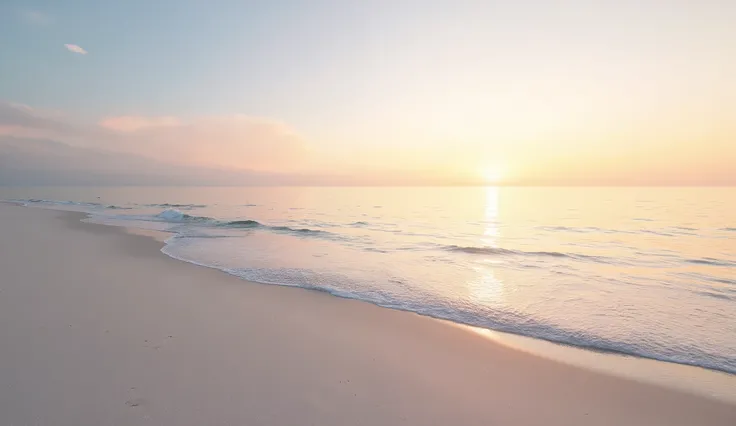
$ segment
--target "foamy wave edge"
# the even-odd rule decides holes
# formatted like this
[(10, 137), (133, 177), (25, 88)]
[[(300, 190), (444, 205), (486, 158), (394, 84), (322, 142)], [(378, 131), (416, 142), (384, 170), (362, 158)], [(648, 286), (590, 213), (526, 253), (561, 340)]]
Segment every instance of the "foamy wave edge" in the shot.
[(690, 347), (687, 354), (697, 353), (700, 358), (716, 358), (714, 362), (706, 362), (673, 355), (654, 354), (642, 349), (635, 344), (610, 340), (584, 332), (567, 330), (543, 323), (536, 323), (533, 331), (519, 329), (524, 325), (504, 323), (500, 320), (481, 317), (468, 312), (462, 312), (441, 306), (429, 306), (389, 299), (381, 300), (354, 292), (338, 290), (323, 286), (293, 284), (263, 279), (255, 279), (248, 276), (248, 268), (226, 268), (179, 256), (171, 251), (176, 240), (175, 236), (168, 239), (160, 252), (176, 260), (220, 271), (246, 281), (264, 285), (274, 285), (312, 290), (326, 293), (341, 298), (361, 301), (385, 308), (415, 313), (421, 315), (450, 322), (528, 337), (590, 350), (602, 351), (624, 356), (631, 356), (708, 369), (736, 375), (736, 363), (728, 358), (715, 355)]

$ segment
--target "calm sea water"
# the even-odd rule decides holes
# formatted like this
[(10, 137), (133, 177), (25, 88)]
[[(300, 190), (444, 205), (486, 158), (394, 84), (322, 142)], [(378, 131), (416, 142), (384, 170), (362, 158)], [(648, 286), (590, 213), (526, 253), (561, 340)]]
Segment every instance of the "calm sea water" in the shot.
[(601, 349), (736, 373), (736, 188), (252, 188), (47, 188), (0, 188), (0, 198), (22, 200), (29, 206), (85, 211), (94, 222), (159, 230), (172, 233), (163, 252), (178, 259), (217, 268), (242, 278), (265, 283), (304, 287), (462, 323), (585, 347)]

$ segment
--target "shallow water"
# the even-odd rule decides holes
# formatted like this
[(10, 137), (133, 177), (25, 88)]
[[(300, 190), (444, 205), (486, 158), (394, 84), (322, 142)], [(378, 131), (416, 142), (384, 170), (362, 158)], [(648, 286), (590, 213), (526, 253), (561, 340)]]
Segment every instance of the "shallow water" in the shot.
[(729, 188), (200, 188), (46, 188), (0, 188), (0, 198), (23, 200), (27, 205), (89, 212), (94, 222), (167, 231), (172, 235), (163, 251), (172, 257), (221, 269), (245, 279), (266, 283), (306, 287), (472, 325), (576, 345), (687, 364), (736, 373), (736, 190)]

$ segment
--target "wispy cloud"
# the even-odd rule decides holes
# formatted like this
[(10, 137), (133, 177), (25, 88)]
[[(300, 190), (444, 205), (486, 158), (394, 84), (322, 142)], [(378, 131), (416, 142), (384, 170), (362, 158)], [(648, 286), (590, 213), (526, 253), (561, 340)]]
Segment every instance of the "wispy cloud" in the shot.
[(115, 149), (144, 155), (152, 158), (172, 160), (180, 163), (213, 166), (220, 166), (265, 171), (283, 171), (298, 168), (308, 154), (308, 149), (304, 141), (285, 124), (268, 119), (239, 115), (228, 115), (224, 116), (203, 116), (187, 119), (171, 116), (126, 116), (108, 117), (98, 122), (99, 126), (110, 131), (118, 137)]
[(0, 125), (5, 126), (11, 126), (36, 129), (64, 130), (69, 128), (61, 119), (60, 114), (42, 110), (35, 109), (27, 105), (3, 101), (0, 101)]
[(80, 54), (85, 55), (88, 53), (86, 50), (79, 46), (75, 44), (66, 44), (64, 45), (69, 51)]
[(115, 117), (109, 117), (100, 121), (99, 125), (108, 129), (121, 132), (132, 132), (146, 128), (168, 126), (176, 126), (181, 124), (181, 120), (176, 117), (169, 116), (155, 117), (127, 116), (119, 116)]
[(161, 161), (190, 165), (252, 170), (262, 172), (281, 172), (303, 170), (311, 154), (308, 144), (286, 124), (264, 118), (239, 115), (181, 117), (171, 116), (141, 116), (131, 115), (107, 117), (94, 124), (78, 120), (71, 116), (0, 100), (0, 137), (39, 138), (63, 142), (73, 146), (99, 149), (142, 156)]
[(21, 12), (22, 19), (27, 23), (35, 25), (47, 25), (53, 22), (53, 18), (46, 14), (36, 10), (25, 10)]

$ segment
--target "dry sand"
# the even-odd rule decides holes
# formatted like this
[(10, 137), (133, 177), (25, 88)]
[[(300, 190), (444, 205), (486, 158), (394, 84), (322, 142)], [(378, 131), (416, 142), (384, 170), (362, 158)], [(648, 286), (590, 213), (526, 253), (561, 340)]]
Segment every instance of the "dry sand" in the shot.
[(79, 222), (79, 214), (0, 205), (0, 426), (94, 426), (161, 425), (171, 426), (268, 425), (707, 425), (736, 426), (736, 406), (672, 390), (605, 375), (551, 361), (498, 344), (469, 331), (432, 319), (306, 290), (249, 283), (217, 271), (176, 261), (160, 253), (161, 243), (147, 237), (127, 234), (122, 229)]

